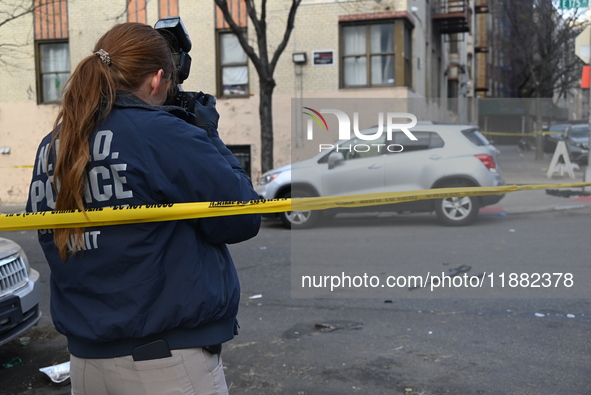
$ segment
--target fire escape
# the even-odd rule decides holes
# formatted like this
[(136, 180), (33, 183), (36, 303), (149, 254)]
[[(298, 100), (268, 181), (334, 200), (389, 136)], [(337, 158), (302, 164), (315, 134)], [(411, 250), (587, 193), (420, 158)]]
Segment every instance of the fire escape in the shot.
[(484, 96), (489, 89), (490, 67), (488, 60), (490, 34), (488, 24), (488, 15), (489, 11), (488, 0), (475, 0), (476, 38), (475, 48), (476, 58), (476, 79), (475, 90), (480, 96)]
[(463, 40), (464, 33), (470, 32), (471, 28), (471, 9), (469, 4), (469, 0), (433, 0), (431, 12), (433, 25), (437, 32), (443, 35), (447, 35), (445, 41), (449, 43), (449, 63), (444, 74), (447, 78), (447, 88), (448, 102), (448, 109), (456, 113), (458, 112), (458, 100), (462, 95), (460, 88), (460, 73), (465, 73), (465, 66), (460, 66), (460, 61), (458, 47), (458, 42)]
[(437, 26), (441, 34), (451, 34), (469, 32), (470, 30), (470, 13), (469, 0), (436, 0), (433, 2), (432, 15), (433, 23)]

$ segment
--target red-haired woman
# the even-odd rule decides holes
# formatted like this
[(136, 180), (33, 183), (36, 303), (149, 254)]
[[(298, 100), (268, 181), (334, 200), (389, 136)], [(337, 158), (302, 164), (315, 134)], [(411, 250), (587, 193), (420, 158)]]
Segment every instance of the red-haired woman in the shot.
[[(236, 270), (225, 244), (243, 241), (256, 236), (260, 225), (260, 215), (238, 215), (186, 220), (68, 229), (39, 230), (39, 240), (51, 269), (51, 314), (57, 330), (66, 336), (71, 357), (72, 394), (226, 394), (227, 390), (220, 355), (221, 345), (236, 334), (240, 290)], [(258, 198), (246, 173), (218, 136), (215, 100), (211, 95), (202, 96), (195, 111), (188, 112), (179, 107), (164, 105), (168, 93), (172, 91), (176, 71), (169, 42), (156, 30), (144, 24), (126, 23), (111, 28), (98, 42), (92, 54), (82, 60), (69, 79), (53, 132), (44, 138), (38, 149), (27, 208), (31, 212), (54, 210), (86, 210), (112, 206), (133, 207), (187, 202), (244, 201)]]

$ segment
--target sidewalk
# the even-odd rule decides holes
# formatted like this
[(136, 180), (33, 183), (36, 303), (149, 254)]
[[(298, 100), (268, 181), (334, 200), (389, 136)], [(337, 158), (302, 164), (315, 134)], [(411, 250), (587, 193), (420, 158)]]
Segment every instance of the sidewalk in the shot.
[[(535, 160), (535, 151), (521, 151), (516, 146), (496, 146), (500, 150), (499, 159), (499, 166), (503, 177), (507, 185), (557, 184), (583, 182), (584, 168), (574, 170), (575, 179), (571, 178), (566, 174), (561, 177), (557, 171), (551, 178), (546, 177), (552, 158), (552, 154), (545, 154), (543, 160)], [(591, 196), (573, 196), (569, 198), (548, 195), (545, 190), (534, 190), (508, 193), (496, 206), (483, 208), (482, 212), (495, 212), (511, 214), (555, 210), (584, 208), (591, 206)]]

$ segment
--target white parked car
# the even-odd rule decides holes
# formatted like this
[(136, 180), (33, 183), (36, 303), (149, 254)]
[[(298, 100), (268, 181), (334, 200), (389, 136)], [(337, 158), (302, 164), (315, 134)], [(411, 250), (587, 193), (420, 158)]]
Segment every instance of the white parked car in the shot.
[(0, 346), (20, 336), (36, 324), (40, 318), (39, 302), (41, 296), (39, 288), (39, 273), (31, 268), (24, 252), (20, 246), (11, 240), (0, 238)]
[[(333, 196), (370, 193), (421, 190), (436, 188), (481, 186), (486, 187), (505, 185), (498, 168), (498, 151), (474, 126), (419, 123), (411, 130), (417, 141), (410, 140), (402, 131), (392, 133), (392, 140), (386, 140), (386, 133), (382, 134), (380, 140), (369, 141), (356, 138), (335, 143), (332, 149), (321, 152), (312, 158), (275, 169), (262, 175), (256, 187), (258, 194), (265, 199), (293, 197)], [(490, 195), (488, 196), (438, 199), (352, 209), (345, 209), (358, 211), (435, 212), (439, 221), (446, 225), (468, 225), (474, 221), (481, 207), (497, 203), (505, 195)], [(341, 211), (332, 210), (294, 211), (276, 214), (286, 228), (305, 228), (313, 226), (324, 217), (331, 217)], [(360, 133), (376, 135), (377, 126)]]

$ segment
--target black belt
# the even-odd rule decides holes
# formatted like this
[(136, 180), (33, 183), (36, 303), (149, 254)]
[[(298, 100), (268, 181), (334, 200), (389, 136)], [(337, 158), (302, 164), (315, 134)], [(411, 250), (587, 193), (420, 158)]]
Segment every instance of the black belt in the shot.
[[(134, 361), (141, 361), (158, 359), (172, 357), (171, 351), (167, 343), (163, 338), (158, 340), (154, 341), (134, 348), (132, 354)], [(202, 348), (212, 355), (220, 354), (222, 349), (222, 344), (215, 344), (217, 345), (203, 346)]]
[(218, 344), (214, 345), (201, 347), (212, 355), (221, 354), (222, 348), (222, 344)]

